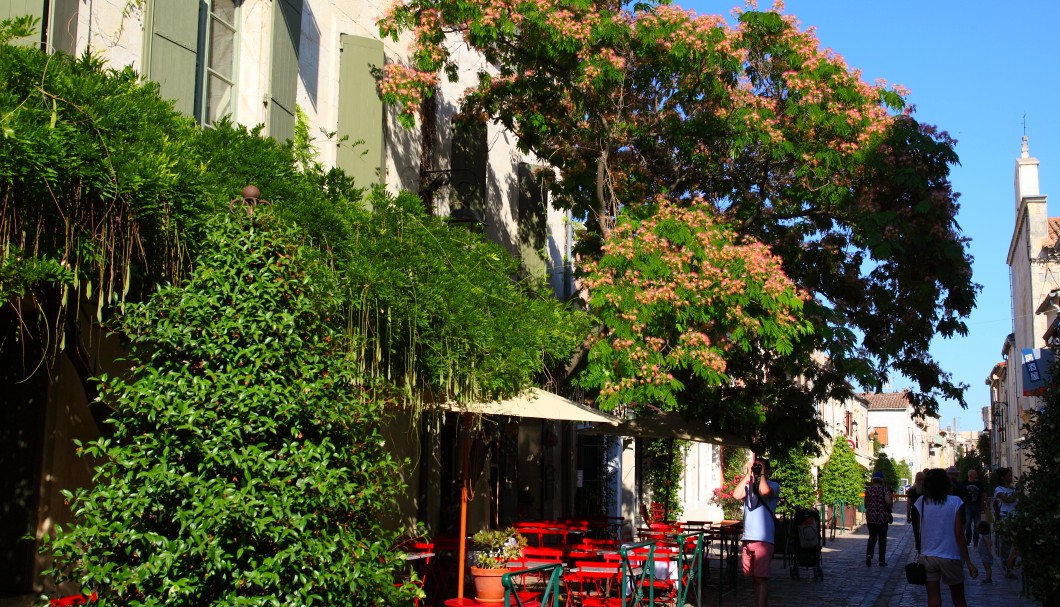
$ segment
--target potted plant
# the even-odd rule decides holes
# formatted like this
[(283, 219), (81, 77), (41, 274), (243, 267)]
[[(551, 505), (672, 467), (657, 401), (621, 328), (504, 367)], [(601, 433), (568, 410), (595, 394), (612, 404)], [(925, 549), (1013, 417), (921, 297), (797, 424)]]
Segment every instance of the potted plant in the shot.
[(482, 602), (504, 602), (504, 591), (500, 578), (509, 571), (508, 564), (511, 560), (520, 558), (523, 548), (527, 545), (526, 538), (513, 528), (493, 530), (484, 529), (476, 533), (472, 538), (472, 543), (476, 551), (474, 562), (471, 571), (476, 590), (476, 600)]

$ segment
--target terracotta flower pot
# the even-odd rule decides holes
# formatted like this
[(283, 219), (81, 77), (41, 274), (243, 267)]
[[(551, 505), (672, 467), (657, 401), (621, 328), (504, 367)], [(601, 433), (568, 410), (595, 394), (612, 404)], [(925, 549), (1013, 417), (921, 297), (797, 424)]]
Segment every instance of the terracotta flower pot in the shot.
[(502, 576), (510, 570), (506, 568), (500, 568), (490, 569), (475, 567), (471, 567), (471, 572), (476, 591), (476, 599), (478, 602), (491, 603), (500, 603), (504, 601), (504, 589), (502, 583)]

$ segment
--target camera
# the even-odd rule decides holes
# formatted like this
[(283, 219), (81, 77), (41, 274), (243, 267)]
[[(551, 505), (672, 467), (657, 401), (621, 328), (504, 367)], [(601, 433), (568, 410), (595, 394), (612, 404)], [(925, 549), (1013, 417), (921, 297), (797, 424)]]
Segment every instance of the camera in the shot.
[(755, 475), (760, 475), (762, 472), (762, 465), (759, 463), (754, 463), (751, 468), (752, 473)]

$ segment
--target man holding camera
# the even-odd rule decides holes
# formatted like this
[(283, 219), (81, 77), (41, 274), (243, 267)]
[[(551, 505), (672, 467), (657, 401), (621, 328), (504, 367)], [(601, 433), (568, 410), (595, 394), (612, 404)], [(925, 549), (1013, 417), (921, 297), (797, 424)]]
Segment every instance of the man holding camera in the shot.
[(775, 514), (780, 492), (779, 484), (768, 479), (770, 467), (767, 459), (757, 457), (752, 454), (743, 476), (737, 483), (732, 495), (743, 502), (744, 521), (743, 526), (742, 566), (744, 575), (753, 578), (753, 582), (756, 607), (768, 607), (768, 586), (775, 541)]

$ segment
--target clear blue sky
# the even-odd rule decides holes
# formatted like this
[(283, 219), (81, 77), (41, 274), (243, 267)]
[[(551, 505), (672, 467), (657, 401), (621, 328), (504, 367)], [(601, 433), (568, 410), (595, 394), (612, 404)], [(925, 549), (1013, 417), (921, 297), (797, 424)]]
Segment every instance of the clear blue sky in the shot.
[[(967, 411), (952, 403), (941, 407), (940, 426), (952, 426), (956, 417), (958, 430), (982, 429), (980, 409), (990, 404), (984, 378), (1001, 358), (1001, 345), (1012, 329), (1007, 252), (1015, 220), (1014, 167), (1024, 132), (1024, 116), (1031, 155), (1040, 161), (1040, 193), (1060, 198), (1060, 145), (1060, 45), (1056, 41), (1060, 4), (1054, 0), (1033, 0), (1016, 3), (982, 0), (787, 0), (784, 13), (798, 17), (803, 29), (814, 26), (822, 46), (844, 57), (850, 67), (860, 69), (867, 83), (879, 78), (908, 87), (917, 120), (936, 125), (956, 139), (961, 163), (950, 171), (954, 190), (961, 193), (958, 221), (971, 242), (975, 281), (983, 286), (976, 309), (968, 320), (969, 336), (934, 342), (933, 354), (959, 382), (969, 384)], [(675, 0), (676, 4), (700, 13), (726, 14), (740, 2), (711, 0)], [(904, 379), (894, 378), (894, 389), (908, 386)], [(1057, 202), (1049, 201), (1050, 216), (1057, 216)], [(759, 0), (761, 9), (772, 7), (772, 0)]]

